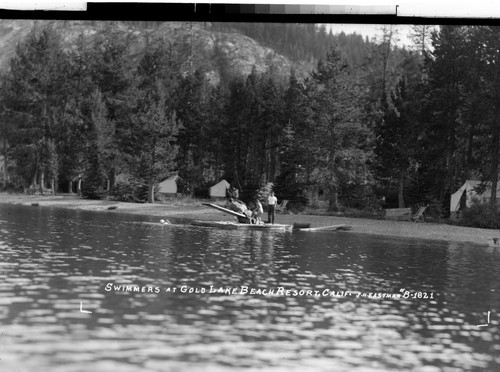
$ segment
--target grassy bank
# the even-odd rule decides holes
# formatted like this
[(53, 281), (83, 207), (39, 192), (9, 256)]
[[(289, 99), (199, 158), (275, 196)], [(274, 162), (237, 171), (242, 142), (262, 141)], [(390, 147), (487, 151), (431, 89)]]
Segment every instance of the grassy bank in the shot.
[[(276, 223), (288, 224), (299, 223), (309, 223), (313, 227), (341, 224), (347, 224), (352, 226), (352, 232), (357, 233), (381, 235), (387, 236), (459, 242), (466, 242), (487, 245), (488, 239), (500, 237), (500, 232), (496, 230), (473, 228), (434, 223), (419, 223), (404, 221), (393, 221), (361, 218), (300, 214), (277, 214)], [(160, 218), (173, 218), (209, 220), (234, 220), (231, 216), (202, 205), (200, 200), (187, 198), (166, 200), (163, 204), (146, 204), (84, 199), (74, 195), (58, 195), (54, 196), (15, 194), (0, 193), (0, 203), (45, 206), (94, 211), (101, 211), (111, 213), (123, 213), (152, 216)], [(263, 216), (265, 221), (268, 216)]]

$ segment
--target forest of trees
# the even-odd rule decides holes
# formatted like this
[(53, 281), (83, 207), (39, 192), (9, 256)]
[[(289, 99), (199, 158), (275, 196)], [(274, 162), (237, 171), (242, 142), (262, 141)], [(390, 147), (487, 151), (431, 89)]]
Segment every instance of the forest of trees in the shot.
[[(357, 35), (330, 35), (323, 28), (309, 25), (282, 26), (271, 31), (259, 24), (241, 24), (246, 33), (282, 40), (283, 49), (296, 50), (296, 58), (317, 59), (316, 67), (307, 79), (299, 79), (293, 70), (286, 79), (272, 67), (263, 74), (254, 70), (247, 76), (225, 74), (218, 85), (210, 84), (203, 66), (186, 69), (188, 48), (177, 47), (169, 40), (151, 41), (139, 63), (133, 64), (128, 57), (127, 42), (118, 29), (110, 27), (102, 36), (89, 39), (82, 36), (72, 50), (63, 50), (58, 34), (49, 27), (34, 30), (18, 45), (15, 57), (0, 77), (0, 149), (6, 165), (2, 179), (4, 189), (46, 188), (72, 193), (80, 183), (82, 193), (89, 197), (99, 197), (107, 193), (123, 199), (128, 195), (153, 202), (157, 183), (176, 172), (182, 193), (204, 197), (210, 186), (224, 178), (240, 190), (241, 199), (251, 199), (269, 182), (273, 182), (278, 198), (307, 201), (320, 196), (328, 201), (331, 211), (343, 206), (365, 208), (384, 197), (388, 206), (407, 207), (426, 202), (445, 214), (452, 193), (468, 178), (493, 182), (491, 203), (495, 203), (500, 147), (500, 28), (489, 26), (443, 26), (430, 31), (429, 26), (414, 26), (414, 46), (403, 48), (396, 46), (397, 34), (392, 26), (381, 27), (379, 37), (369, 41)], [(308, 40), (295, 49), (294, 42), (305, 28)], [(220, 30), (235, 25), (213, 25)], [(312, 49), (302, 50), (308, 43)]]

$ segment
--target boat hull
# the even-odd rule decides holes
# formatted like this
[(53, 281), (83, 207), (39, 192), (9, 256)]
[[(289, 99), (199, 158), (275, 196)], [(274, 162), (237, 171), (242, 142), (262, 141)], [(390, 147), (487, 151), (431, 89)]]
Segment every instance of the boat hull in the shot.
[(206, 227), (216, 228), (220, 229), (237, 230), (247, 230), (280, 231), (291, 230), (293, 225), (271, 224), (266, 224), (262, 225), (254, 224), (248, 224), (238, 223), (227, 221), (193, 221), (191, 225)]

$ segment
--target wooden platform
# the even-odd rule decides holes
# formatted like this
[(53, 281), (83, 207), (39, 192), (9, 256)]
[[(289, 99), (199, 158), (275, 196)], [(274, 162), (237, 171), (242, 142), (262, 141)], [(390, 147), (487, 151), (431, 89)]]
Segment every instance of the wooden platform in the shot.
[(309, 227), (304, 228), (300, 227), (295, 228), (296, 230), (303, 231), (312, 231), (310, 232), (317, 231), (336, 231), (340, 230), (342, 231), (346, 231), (351, 229), (351, 225), (342, 224), (337, 225), (325, 226), (311, 228)]
[(248, 224), (238, 223), (227, 221), (202, 221), (198, 220), (191, 223), (191, 224), (196, 226), (209, 227), (221, 229), (236, 230), (252, 230), (275, 231), (283, 231), (292, 229), (292, 225), (272, 224), (266, 224), (262, 225), (254, 224)]

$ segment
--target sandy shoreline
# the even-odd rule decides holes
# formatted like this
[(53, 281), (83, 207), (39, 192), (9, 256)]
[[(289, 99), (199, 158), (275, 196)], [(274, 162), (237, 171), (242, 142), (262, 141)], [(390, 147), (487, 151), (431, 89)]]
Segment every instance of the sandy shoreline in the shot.
[[(310, 223), (312, 227), (325, 226), (339, 224), (347, 224), (352, 226), (352, 232), (396, 237), (401, 237), (472, 243), (483, 245), (488, 245), (488, 239), (495, 238), (500, 238), (500, 231), (496, 230), (472, 228), (433, 223), (419, 223), (403, 221), (392, 221), (330, 216), (322, 216), (299, 214), (277, 214), (276, 223), (290, 224), (297, 223)], [(151, 216), (158, 216), (158, 218), (174, 218), (208, 220), (223, 220), (232, 221), (232, 217), (193, 201), (193, 203), (179, 202), (174, 200), (167, 204), (144, 204), (82, 199), (76, 196), (66, 195), (49, 196), (0, 193), (0, 203), (24, 205), (37, 205), (41, 207), (45, 206), (93, 211), (105, 211), (111, 213), (124, 213)]]

